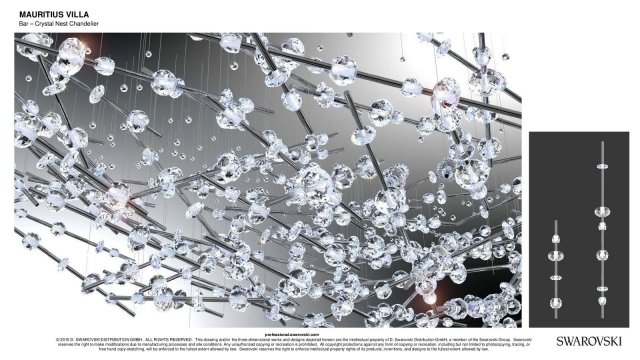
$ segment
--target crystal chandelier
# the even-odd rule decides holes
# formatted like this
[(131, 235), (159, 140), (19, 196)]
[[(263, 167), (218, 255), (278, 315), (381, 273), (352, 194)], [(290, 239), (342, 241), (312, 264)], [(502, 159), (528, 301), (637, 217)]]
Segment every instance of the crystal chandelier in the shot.
[[(520, 135), (520, 111), (498, 105), (500, 95), (520, 104), (521, 98), (506, 85), (482, 33), (476, 36), (478, 45), (472, 52), (475, 64), (452, 50), (450, 40), (439, 41), (430, 33), (417, 33), (416, 46), (435, 46), (435, 57), (460, 62), (460, 71), (471, 70), (466, 88), (481, 101), (464, 97), (464, 88), (452, 77), (440, 77), (430, 89), (414, 78), (398, 81), (363, 71), (352, 56), (342, 54), (327, 62), (306, 56), (303, 41), (293, 36), (276, 45), (263, 33), (195, 33), (183, 35), (190, 47), (205, 43), (220, 45), (220, 54), (241, 54), (257, 67), (261, 87), (278, 92), (281, 103), (275, 111), (227, 88), (209, 91), (209, 86), (188, 85), (177, 75), (180, 69), (127, 68), (108, 57), (92, 57), (90, 48), (77, 38), (66, 38), (53, 48), (54, 39), (43, 33), (31, 33), (15, 39), (20, 61), (35, 63), (46, 82), (35, 101), (16, 89), (17, 110), (14, 115), (14, 144), (34, 160), (15, 170), (16, 232), (27, 250), (39, 250), (57, 263), (58, 270), (71, 273), (80, 280), (82, 293), (99, 293), (107, 302), (134, 316), (130, 305), (150, 304), (161, 312), (187, 308), (219, 318), (237, 316), (256, 307), (274, 324), (332, 328), (356, 316), (361, 327), (450, 327), (455, 326), (518, 327), (521, 310), (521, 180), (519, 167), (505, 180), (495, 180), (501, 168), (522, 158), (506, 147), (506, 131)], [(148, 88), (154, 102), (191, 103), (215, 115), (200, 119), (202, 128), (211, 125), (234, 146), (204, 149), (189, 137), (165, 142), (181, 132), (169, 117), (171, 137), (162, 133), (154, 108), (138, 108), (118, 96), (134, 90), (124, 81), (113, 96), (105, 79), (115, 75), (137, 82), (134, 95)], [(397, 151), (402, 152), (402, 142), (418, 137), (418, 142), (443, 143), (441, 159), (412, 169), (404, 163), (389, 164), (378, 157), (382, 142), (376, 138), (393, 126), (405, 127), (408, 135), (398, 141)], [(46, 239), (33, 226), (46, 226), (53, 236), (80, 242), (96, 250), (94, 256), (112, 257), (119, 265), (85, 275), (72, 266), (72, 261), (49, 250)], [(128, 179), (114, 176), (116, 163), (106, 164), (93, 152), (96, 146), (117, 147), (112, 133), (105, 143), (92, 137), (102, 128), (120, 118), (120, 129), (135, 151), (136, 171)], [(424, 115), (412, 118), (384, 97), (362, 104), (353, 86), (363, 82), (385, 85), (407, 98), (429, 99)], [(89, 104), (103, 109), (84, 127), (61, 97), (72, 86), (86, 93)], [(507, 280), (486, 284), (488, 292), (444, 298), (447, 288), (473, 281), (473, 273), (508, 273)], [(349, 117), (351, 129), (342, 147), (331, 148), (340, 134), (316, 130), (342, 111)], [(70, 227), (78, 218), (90, 222), (92, 229), (110, 231), (108, 238), (95, 239), (75, 233)], [(189, 154), (208, 151), (216, 157), (204, 160), (202, 171), (184, 171)], [(178, 208), (182, 220), (202, 227), (200, 235), (189, 225), (172, 229), (165, 213), (175, 214)], [(336, 155), (347, 147), (360, 152), (354, 165), (339, 162)], [(309, 96), (308, 104), (328, 113), (324, 123), (310, 118), (302, 97)], [(285, 141), (286, 128), (299, 125), (304, 134), (294, 145)], [(258, 153), (242, 150), (240, 138), (260, 145)], [(278, 114), (293, 112), (300, 124), (283, 123)], [(309, 74), (325, 76), (317, 85), (305, 79)], [(90, 85), (80, 75), (90, 71), (97, 83)], [(233, 311), (225, 313), (211, 307), (226, 303)], [(164, 215), (155, 209), (162, 200), (169, 204)], [(411, 172), (422, 174), (416, 182), (407, 182)], [(233, 60), (228, 68), (235, 72), (240, 65)], [(33, 215), (43, 207), (51, 211), (44, 215)], [(431, 187), (418, 195), (418, 185)], [(200, 120), (188, 115), (185, 124)], [(458, 220), (453, 212), (465, 212)], [(144, 58), (154, 57), (148, 49)], [(57, 109), (42, 114), (44, 108)]]
[(562, 301), (558, 294), (558, 281), (562, 280), (562, 276), (558, 275), (558, 263), (563, 260), (564, 256), (562, 252), (558, 250), (558, 245), (560, 242), (560, 237), (558, 234), (558, 220), (554, 220), (554, 234), (552, 238), (552, 242), (554, 247), (554, 250), (548, 254), (549, 260), (553, 262), (554, 266), (554, 274), (550, 278), (554, 283), (554, 295), (550, 302), (550, 306), (554, 311), (554, 319), (558, 319), (558, 311), (562, 306)]
[(596, 167), (600, 170), (601, 184), (601, 196), (600, 207), (595, 209), (595, 215), (600, 218), (598, 229), (600, 232), (600, 249), (595, 256), (600, 263), (600, 286), (597, 287), (597, 291), (600, 293), (600, 297), (598, 298), (598, 302), (601, 308), (601, 318), (604, 319), (605, 315), (604, 309), (607, 302), (605, 294), (609, 288), (605, 284), (605, 262), (608, 258), (608, 253), (605, 247), (605, 233), (607, 226), (605, 222), (605, 218), (610, 215), (610, 209), (604, 205), (604, 190), (605, 192), (604, 182), (605, 170), (609, 167), (605, 162), (605, 145), (604, 141), (601, 141), (601, 162)]

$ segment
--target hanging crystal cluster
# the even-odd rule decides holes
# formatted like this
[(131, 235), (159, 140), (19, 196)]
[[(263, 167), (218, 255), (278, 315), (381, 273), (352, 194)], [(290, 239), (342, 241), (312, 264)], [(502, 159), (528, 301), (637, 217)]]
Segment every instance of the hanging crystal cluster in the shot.
[[(239, 313), (255, 306), (263, 310), (266, 318), (275, 322), (297, 321), (304, 327), (331, 327), (349, 317), (360, 316), (365, 327), (450, 327), (475, 318), (487, 327), (518, 327), (514, 317), (521, 313), (521, 214), (503, 217), (490, 210), (521, 199), (522, 181), (519, 177), (488, 190), (491, 174), (503, 147), (489, 127), (497, 118), (496, 112), (465, 106), (457, 80), (443, 76), (429, 92), (413, 77), (402, 82), (400, 93), (409, 98), (430, 94), (431, 113), (412, 121), (386, 98), (377, 98), (368, 106), (358, 105), (372, 125), (362, 125), (349, 93), (340, 94), (331, 86), (348, 87), (364, 76), (353, 57), (341, 54), (327, 63), (305, 57), (305, 47), (300, 39), (292, 37), (275, 46), (264, 34), (215, 33), (190, 35), (191, 41), (214, 40), (227, 54), (247, 53), (264, 74), (267, 88), (282, 87), (281, 102), (286, 111), (302, 112), (302, 94), (311, 94), (319, 107), (331, 112), (344, 107), (354, 111), (357, 128), (350, 137), (355, 148), (368, 151), (354, 163), (337, 162), (325, 167), (331, 135), (309, 130), (299, 145), (288, 145), (275, 129), (257, 131), (248, 120), (257, 111), (269, 113), (248, 98), (235, 96), (229, 88), (215, 95), (189, 87), (170, 70), (161, 69), (137, 75), (136, 79), (147, 79), (156, 97), (200, 102), (215, 111), (215, 123), (225, 134), (252, 137), (265, 147), (261, 154), (243, 153), (240, 146), (222, 152), (205, 164), (204, 171), (186, 175), (179, 165), (163, 166), (171, 158), (140, 140), (139, 136), (157, 136), (153, 109), (125, 109), (109, 98), (106, 85), (86, 86), (90, 105), (108, 102), (122, 117), (120, 127), (140, 148), (134, 159), (153, 173), (150, 179), (114, 181), (107, 173), (113, 166), (91, 159), (90, 135), (82, 128), (69, 126), (74, 120), (63, 110), (41, 114), (37, 101), (19, 98), (22, 109), (14, 114), (15, 147), (29, 149), (38, 159), (35, 167), (55, 176), (50, 180), (16, 169), (15, 203), (43, 204), (55, 214), (85, 216), (96, 229), (108, 228), (127, 245), (124, 251), (72, 234), (60, 220), (50, 224), (18, 207), (16, 231), (26, 249), (47, 251), (37, 233), (20, 231), (28, 220), (49, 227), (53, 235), (78, 239), (120, 262), (119, 268), (82, 276), (83, 293), (101, 292), (107, 302), (128, 310), (122, 301), (138, 304), (149, 302), (161, 313), (186, 306), (221, 317), (206, 305), (223, 302)], [(412, 169), (402, 162), (381, 167), (373, 152), (377, 132), (390, 125), (413, 124), (421, 138), (438, 133), (446, 138), (443, 158), (421, 171), (426, 177), (415, 184), (407, 183)], [(131, 75), (109, 58), (88, 59), (91, 50), (76, 37), (63, 40), (49, 69), (51, 84), (41, 91), (49, 97), (64, 91), (68, 83), (82, 84), (74, 77), (87, 61), (100, 76)], [(441, 299), (443, 283), (464, 284), (476, 271), (510, 271), (513, 280), (499, 283), (490, 295)], [(185, 220), (200, 223), (207, 232), (201, 236), (185, 236), (182, 229), (171, 230), (150, 215), (150, 203), (159, 197), (184, 206)], [(484, 47), (474, 52), (474, 59), (482, 69), (471, 74), (469, 89), (486, 99), (507, 88), (503, 75), (487, 68), (492, 52)], [(19, 55), (44, 63), (53, 40), (45, 34), (27, 34), (17, 46)], [(446, 193), (447, 182), (465, 193), (464, 207), (478, 206), (472, 215), (456, 222), (455, 215), (448, 216), (443, 206), (456, 195)], [(286, 86), (304, 59), (309, 73), (325, 76), (325, 81), (304, 89)], [(324, 299), (332, 304), (324, 312), (298, 314), (302, 298)], [(344, 202), (348, 194), (374, 178), (382, 185), (361, 201)], [(239, 182), (257, 173), (276, 185), (277, 192), (258, 185), (241, 190)], [(484, 138), (478, 139), (462, 126), (463, 119), (488, 125)], [(138, 287), (130, 296), (103, 291), (101, 287), (118, 288), (112, 284)], [(408, 190), (423, 182), (434, 188), (415, 199)], [(448, 39), (439, 44), (435, 56), (452, 55), (452, 43)], [(470, 260), (500, 262), (487, 268), (467, 268)], [(58, 270), (75, 272), (68, 258), (58, 260)], [(225, 276), (227, 286), (213, 282), (206, 276), (218, 272)], [(406, 302), (391, 304), (392, 294), (410, 292)], [(145, 283), (139, 282), (143, 268), (152, 268), (155, 274)], [(177, 279), (186, 281), (194, 291), (174, 290)], [(483, 219), (480, 228), (462, 229), (471, 219)], [(395, 269), (391, 278), (377, 277), (375, 270)], [(172, 155), (177, 157), (179, 147), (190, 143), (176, 138)], [(273, 256), (272, 249), (286, 248), (286, 259)], [(435, 42), (432, 34), (418, 33), (419, 41)], [(412, 299), (432, 307), (419, 313)], [(269, 284), (258, 267), (277, 277)], [(421, 202), (434, 209), (434, 215), (415, 206)], [(548, 258), (559, 262), (563, 255), (556, 249)], [(55, 136), (65, 150), (60, 152), (49, 139)], [(378, 305), (365, 308), (361, 302), (372, 298)], [(213, 228), (208, 220), (224, 221), (225, 226)], [(169, 277), (159, 273), (160, 269), (173, 272)], [(115, 146), (113, 134), (106, 138)], [(123, 83), (119, 91), (129, 90)]]
[(558, 234), (558, 222), (556, 219), (554, 222), (555, 231), (552, 240), (554, 250), (548, 254), (548, 259), (554, 263), (554, 274), (550, 278), (554, 283), (554, 297), (550, 301), (550, 306), (554, 311), (554, 318), (558, 318), (558, 311), (562, 306), (562, 301), (558, 294), (558, 281), (562, 280), (562, 276), (558, 275), (558, 263), (564, 259), (564, 254), (558, 250), (558, 245), (560, 242), (560, 237)]
[(597, 260), (600, 262), (601, 268), (601, 279), (600, 286), (597, 287), (597, 291), (600, 293), (600, 297), (598, 298), (598, 302), (601, 307), (601, 319), (605, 316), (604, 308), (607, 302), (607, 299), (605, 295), (609, 288), (605, 284), (604, 277), (605, 263), (608, 259), (609, 255), (607, 250), (605, 248), (605, 231), (608, 229), (604, 219), (610, 215), (610, 209), (604, 205), (604, 192), (605, 188), (604, 181), (605, 170), (608, 169), (608, 165), (604, 161), (605, 144), (603, 140), (601, 143), (601, 163), (597, 165), (597, 169), (599, 169), (601, 174), (601, 206), (596, 208), (594, 212), (597, 217), (601, 219), (598, 225), (598, 229), (601, 235), (600, 250), (597, 251), (596, 256)]

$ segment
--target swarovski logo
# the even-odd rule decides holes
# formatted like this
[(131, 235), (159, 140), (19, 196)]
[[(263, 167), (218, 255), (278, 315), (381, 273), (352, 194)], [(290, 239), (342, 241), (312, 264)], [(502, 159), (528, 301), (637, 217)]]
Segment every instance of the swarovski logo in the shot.
[(622, 336), (584, 336), (580, 337), (576, 336), (558, 336), (556, 344), (558, 346), (622, 346)]

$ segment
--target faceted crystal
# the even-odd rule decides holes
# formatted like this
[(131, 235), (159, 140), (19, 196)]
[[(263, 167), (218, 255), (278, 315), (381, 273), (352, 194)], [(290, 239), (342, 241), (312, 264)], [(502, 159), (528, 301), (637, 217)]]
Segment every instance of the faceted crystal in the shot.
[(384, 300), (390, 297), (392, 293), (392, 290), (387, 281), (378, 281), (374, 286), (374, 290), (378, 299)]
[(597, 286), (597, 291), (600, 292), (604, 292), (608, 291), (608, 287), (604, 286), (599, 286), (598, 288)]
[(435, 129), (435, 124), (431, 118), (424, 116), (422, 117), (421, 117), (417, 125), (416, 124), (417, 131), (420, 136), (426, 136), (431, 134)]
[(552, 298), (550, 301), (550, 307), (554, 309), (558, 309), (562, 307), (562, 300), (559, 298)]
[(431, 33), (418, 32), (417, 35), (418, 39), (422, 42), (431, 42), (433, 38), (433, 34)]
[(610, 209), (607, 207), (599, 207), (595, 209), (595, 215), (602, 218), (604, 217), (608, 217), (610, 214)]
[(483, 139), (479, 141), (478, 146), (478, 151), (482, 158), (486, 160), (493, 159), (499, 155), (501, 151), (502, 147), (498, 139), (494, 138), (489, 139)]
[(37, 115), (39, 112), (39, 108), (38, 104), (34, 101), (30, 99), (23, 103), (22, 108), (25, 113), (29, 115)]
[(141, 110), (134, 110), (127, 116), (126, 122), (128, 129), (135, 133), (139, 133), (144, 131), (146, 127), (149, 123), (149, 118), (145, 112)]
[(443, 115), (455, 109), (459, 102), (460, 96), (460, 90), (456, 81), (451, 78), (445, 77), (436, 83), (433, 90), (433, 94), (431, 97), (431, 103), (434, 113), (438, 115)]
[(331, 244), (326, 248), (324, 255), (325, 262), (332, 267), (336, 267), (341, 265), (344, 261), (346, 257), (346, 254), (342, 245), (338, 244)]
[(487, 69), (484, 74), (481, 69), (472, 74), (469, 80), (470, 88), (473, 94), (484, 97), (490, 96), (502, 91), (506, 88), (506, 82), (502, 74), (492, 69)]
[(598, 298), (598, 301), (599, 305), (603, 306), (606, 305), (607, 301), (606, 297), (602, 296)]
[[(54, 40), (45, 33), (29, 33), (21, 37), (21, 39), (34, 43), (48, 47), (50, 47)], [(22, 55), (30, 59), (31, 61), (38, 62), (38, 56), (43, 56), (47, 58), (48, 54), (34, 48), (29, 47), (26, 45), (17, 44), (17, 52)]]
[(221, 38), (220, 41), (220, 45), (226, 52), (234, 54), (239, 52), (241, 45), (242, 39), (241, 35), (234, 33), (220, 33)]
[(557, 281), (562, 280), (562, 276), (558, 275), (554, 275), (550, 276), (550, 279), (554, 281)]
[(606, 164), (598, 164), (597, 167), (597, 169), (608, 169), (608, 165)]
[(347, 165), (341, 164), (335, 164), (333, 169), (332, 178), (335, 184), (338, 189), (346, 189), (350, 188), (353, 183), (355, 179), (353, 172)]
[(406, 96), (407, 97), (413, 97), (417, 96), (421, 94), (423, 90), (423, 86), (419, 83), (417, 79), (413, 78), (408, 78), (403, 82), (401, 90), (402, 95)]
[(334, 90), (325, 83), (321, 82), (316, 88), (316, 92), (320, 93), (320, 96), (314, 96), (314, 99), (321, 108), (329, 108), (334, 101), (336, 95)]
[(559, 235), (553, 235), (552, 239), (552, 243), (558, 243), (560, 242), (560, 238)]
[(605, 222), (600, 222), (598, 225), (598, 230), (603, 231), (607, 229), (607, 226)]
[(65, 225), (61, 222), (55, 222), (54, 224), (53, 222), (51, 229), (51, 233), (55, 236), (60, 236), (64, 234), (66, 230), (65, 227)]
[(479, 48), (477, 47), (473, 49), (473, 51), (474, 59), (479, 66), (486, 66), (490, 62), (492, 55), (492, 53), (490, 49), (485, 47), (486, 48)]
[(229, 294), (229, 303), (232, 309), (236, 311), (243, 312), (247, 310), (248, 304), (248, 297), (246, 293), (246, 290), (238, 285), (235, 285)]
[[(305, 52), (305, 48), (301, 40), (297, 38), (288, 38), (281, 46), (281, 48), (284, 53), (300, 56), (304, 56)], [(299, 63), (287, 58), (281, 57), (275, 57), (274, 61), (278, 67), (283, 67), (290, 71), (298, 67)]]
[(351, 141), (356, 145), (362, 146), (371, 143), (375, 139), (376, 135), (376, 130), (370, 126), (366, 126), (362, 129), (357, 129), (352, 133), (351, 137)]
[(150, 238), (150, 232), (148, 228), (142, 225), (136, 225), (131, 231), (128, 236), (128, 242), (129, 248), (133, 251), (137, 251), (143, 249), (146, 245)]
[(488, 179), (491, 168), (483, 161), (473, 159), (463, 161), (455, 168), (455, 179), (459, 186), (465, 189), (471, 189), (475, 185), (479, 183), (484, 183)]
[(111, 76), (114, 72), (115, 66), (115, 62), (111, 59), (107, 57), (100, 57), (96, 59), (96, 64), (95, 62), (94, 68), (96, 72), (104, 76)]
[(553, 252), (549, 252), (548, 256), (549, 260), (556, 262), (562, 261), (564, 257), (564, 254), (560, 251), (551, 251)]
[(379, 99), (374, 102), (371, 106), (371, 110), (369, 112), (369, 117), (375, 127), (382, 127), (387, 125), (391, 121), (391, 117), (393, 112), (393, 107), (389, 101), (385, 99)]
[(189, 206), (185, 213), (185, 218), (189, 219), (197, 217), (204, 208), (204, 204), (201, 202), (196, 202)]
[(63, 133), (61, 140), (66, 147), (71, 150), (76, 150), (84, 148), (88, 145), (88, 135), (83, 129), (79, 128), (74, 128)]
[(39, 235), (38, 235), (34, 233), (28, 233), (23, 237), (22, 242), (23, 247), (29, 250), (33, 250), (39, 246), (40, 239)]
[(95, 273), (90, 273), (92, 274), (87, 275), (82, 282), (82, 287), (81, 289), (83, 293), (87, 294), (92, 292), (96, 290), (94, 288), (90, 290), (86, 291), (84, 289), (100, 281), (100, 277), (99, 275)]
[(289, 78), (291, 74), (290, 72), (284, 69), (276, 69), (269, 72), (265, 78), (265, 85), (268, 87), (276, 87), (280, 86), (286, 82)]
[(295, 89), (291, 89), (290, 91), (281, 95), (281, 100), (285, 108), (290, 111), (296, 111), (301, 109), (302, 99), (299, 93)]
[(337, 57), (332, 60), (332, 66), (328, 76), (338, 85), (341, 86), (345, 86), (353, 83), (356, 77), (357, 73), (357, 65), (354, 59), (346, 55)]
[(66, 84), (61, 82), (56, 82), (43, 88), (42, 92), (44, 96), (52, 96), (58, 94), (62, 92), (66, 89)]
[(596, 256), (597, 260), (601, 261), (605, 261), (607, 260), (609, 255), (607, 250), (598, 250)]
[(105, 89), (103, 85), (99, 85), (92, 89), (89, 96), (89, 101), (91, 104), (95, 104), (99, 102), (102, 97), (104, 96), (105, 90)]
[(38, 130), (38, 135), (43, 136), (49, 138), (56, 134), (60, 129), (62, 125), (62, 119), (60, 115), (54, 112), (50, 112), (40, 119), (40, 126)]
[(67, 82), (71, 76), (75, 75), (83, 66), (87, 49), (84, 43), (82, 43), (78, 38), (68, 38), (63, 41), (58, 50), (59, 50), (56, 61), (51, 65), (50, 74), (54, 82)]
[(157, 94), (161, 96), (168, 96), (173, 94), (177, 89), (178, 84), (178, 80), (175, 76), (171, 71), (162, 69), (157, 71), (152, 75), (153, 79), (151, 83), (151, 87), (153, 91)]
[(445, 39), (447, 40), (442, 41), (440, 45), (436, 50), (436, 57), (441, 57), (447, 54), (449, 51), (451, 47), (451, 42), (449, 39)]
[(466, 268), (463, 264), (457, 263), (453, 265), (453, 267), (449, 274), (449, 276), (452, 281), (453, 282), (457, 284), (461, 284), (466, 280), (467, 276), (467, 272)]
[(368, 155), (364, 155), (359, 158), (356, 164), (356, 174), (365, 179), (371, 179), (375, 178), (376, 174), (377, 174), (372, 162)]
[(159, 154), (154, 150), (150, 148), (145, 148), (142, 153), (141, 165), (150, 166), (154, 163), (159, 160)]
[(173, 295), (173, 291), (169, 288), (164, 287), (160, 289), (154, 293), (154, 300), (153, 298), (155, 308), (159, 311), (164, 312), (168, 311), (170, 309), (174, 306)]

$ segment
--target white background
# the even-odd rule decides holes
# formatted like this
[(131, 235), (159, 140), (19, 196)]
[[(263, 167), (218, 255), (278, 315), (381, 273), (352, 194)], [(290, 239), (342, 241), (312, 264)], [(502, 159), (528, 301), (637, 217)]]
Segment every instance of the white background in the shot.
[[(517, 62), (526, 65), (518, 70), (519, 85), (513, 88), (523, 97), (523, 119), (524, 235), (523, 253), (527, 255), (528, 211), (528, 131), (630, 131), (631, 155), (630, 219), (637, 218), (638, 193), (633, 186), (638, 175), (636, 132), (638, 128), (637, 101), (639, 84), (638, 11), (626, 2), (588, 2), (536, 1), (526, 5), (518, 1), (449, 1), (429, 2), (407, 1), (287, 1), (244, 1), (240, 2), (208, 1), (201, 5), (186, 1), (159, 3), (65, 1), (62, 7), (51, 1), (12, 2), (3, 4), (1, 42), (5, 54), (2, 66), (6, 79), (13, 79), (13, 33), (26, 30), (18, 27), (18, 10), (85, 10), (90, 12), (92, 20), (100, 21), (100, 28), (48, 29), (41, 31), (136, 32), (232, 31), (299, 32), (354, 32), (479, 31), (508, 34), (513, 53), (526, 57)], [(4, 134), (2, 164), (2, 203), (0, 217), (4, 226), (0, 263), (3, 282), (1, 289), (2, 357), (11, 359), (19, 355), (75, 358), (88, 355), (81, 350), (59, 352), (54, 337), (71, 336), (215, 336), (217, 329), (166, 329), (161, 318), (145, 315), (145, 323), (134, 319), (116, 324), (100, 311), (104, 306), (103, 300), (82, 296), (77, 282), (72, 286), (37, 282), (41, 275), (26, 263), (19, 262), (12, 253), (19, 250), (19, 241), (13, 233), (12, 181), (13, 155), (10, 115), (13, 111), (13, 83), (6, 81), (0, 88), (4, 121), (0, 122)], [(484, 356), (542, 357), (552, 354), (557, 357), (569, 353), (591, 356), (625, 354), (627, 358), (640, 347), (635, 338), (638, 333), (638, 312), (633, 310), (638, 298), (638, 265), (631, 259), (631, 329), (528, 329), (527, 299), (524, 297), (524, 329), (423, 329), (383, 330), (365, 329), (329, 330), (328, 336), (470, 336), (534, 337), (533, 346), (525, 351), (490, 352)], [(614, 335), (623, 337), (623, 347), (592, 348), (556, 347), (556, 337), (563, 335)], [(263, 336), (265, 329), (224, 329), (224, 335)], [(125, 355), (92, 351), (89, 356), (99, 358), (121, 358)], [(634, 241), (638, 231), (631, 225), (630, 254), (638, 249)], [(156, 357), (192, 356), (195, 354), (155, 353)], [(387, 357), (399, 354), (367, 353), (367, 357)], [(320, 353), (292, 354), (288, 356), (326, 356)], [(455, 353), (448, 355), (475, 357), (479, 354)], [(32, 296), (34, 287), (40, 289), (38, 298)], [(228, 356), (228, 354), (199, 354), (203, 356)], [(87, 318), (93, 319), (93, 325), (87, 326)], [(526, 276), (524, 294), (528, 293)], [(245, 355), (236, 353), (230, 356), (241, 357)]]

